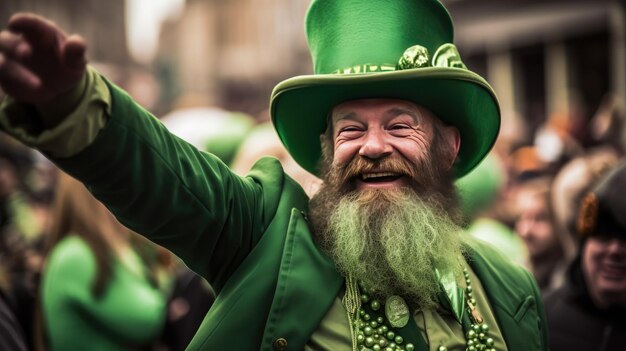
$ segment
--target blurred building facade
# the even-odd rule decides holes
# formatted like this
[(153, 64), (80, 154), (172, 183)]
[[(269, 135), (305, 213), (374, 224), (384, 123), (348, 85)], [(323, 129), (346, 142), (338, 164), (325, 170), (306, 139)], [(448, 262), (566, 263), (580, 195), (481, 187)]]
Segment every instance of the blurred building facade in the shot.
[(256, 115), (267, 107), (271, 90), (276, 83), (286, 78), (311, 72), (311, 63), (304, 35), (304, 16), (310, 0), (187, 0), (183, 15), (174, 22), (166, 23), (161, 31), (158, 65), (161, 77), (174, 86), (175, 91), (170, 91), (171, 96), (190, 95), (201, 96), (214, 104), (233, 110), (239, 110)]
[(464, 59), (471, 69), (486, 77), (497, 92), (505, 118), (522, 118), (532, 130), (549, 118), (557, 116), (582, 120), (582, 125), (594, 115), (607, 94), (614, 94), (622, 108), (626, 103), (626, 5), (622, 0), (443, 0), (455, 20), (455, 38)]

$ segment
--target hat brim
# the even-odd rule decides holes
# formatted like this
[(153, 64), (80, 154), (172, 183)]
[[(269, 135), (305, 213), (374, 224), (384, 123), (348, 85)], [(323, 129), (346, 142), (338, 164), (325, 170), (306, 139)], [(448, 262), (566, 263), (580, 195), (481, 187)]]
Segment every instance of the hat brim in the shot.
[(320, 135), (326, 131), (327, 118), (333, 107), (345, 101), (372, 98), (387, 98), (407, 100), (426, 107), (445, 123), (457, 127), (461, 137), (461, 144), (454, 171), (457, 178), (462, 177), (475, 167), (487, 154), (495, 142), (500, 126), (500, 112), (498, 102), (494, 92), (487, 82), (478, 75), (468, 70), (455, 68), (429, 67), (416, 69), (364, 74), (339, 75), (341, 74), (299, 76), (281, 82), (274, 88), (271, 98), (270, 109), (274, 126), (281, 140), (295, 161), (312, 174), (320, 176), (319, 161), (321, 156)]

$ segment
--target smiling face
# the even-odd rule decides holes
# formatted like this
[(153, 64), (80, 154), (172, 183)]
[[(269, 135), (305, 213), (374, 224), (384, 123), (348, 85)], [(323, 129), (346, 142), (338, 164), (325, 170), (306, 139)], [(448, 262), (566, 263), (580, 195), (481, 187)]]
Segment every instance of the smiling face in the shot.
[(614, 305), (620, 305), (626, 308), (626, 241), (623, 237), (609, 236), (593, 236), (588, 239), (583, 249), (582, 256), (583, 272), (589, 290), (593, 300), (599, 307), (604, 308)]
[(324, 182), (309, 204), (309, 216), (313, 237), (319, 246), (333, 261), (341, 274), (353, 277), (369, 288), (375, 296), (401, 295), (414, 307), (430, 308), (436, 305), (440, 283), (432, 272), (437, 268), (460, 276), (462, 270), (461, 259), (463, 252), (460, 233), (457, 196), (454, 188), (452, 167), (459, 145), (459, 135), (456, 128), (443, 125), (431, 112), (410, 102), (399, 100), (354, 100), (337, 106), (332, 111), (330, 127), (322, 137)]
[[(422, 172), (429, 172), (429, 166), (435, 166), (440, 169), (450, 170), (457, 155), (460, 143), (459, 133), (456, 128), (443, 125), (431, 112), (424, 108), (408, 101), (391, 99), (368, 99), (345, 102), (335, 107), (331, 114), (333, 152), (332, 165), (335, 169), (347, 168), (346, 180), (352, 189), (394, 188), (410, 186), (414, 179), (423, 176)], [(439, 145), (442, 149), (442, 157), (436, 158), (437, 165), (431, 165), (430, 155), (436, 138), (440, 138)], [(428, 167), (414, 167), (422, 164)]]

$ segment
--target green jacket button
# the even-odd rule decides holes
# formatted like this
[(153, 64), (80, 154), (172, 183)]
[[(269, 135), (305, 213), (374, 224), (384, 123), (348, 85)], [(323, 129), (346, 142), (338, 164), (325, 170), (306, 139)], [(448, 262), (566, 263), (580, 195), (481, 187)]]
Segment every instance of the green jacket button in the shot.
[(286, 339), (281, 337), (282, 338), (277, 338), (273, 343), (273, 347), (275, 351), (281, 351), (285, 350), (288, 344), (287, 340)]

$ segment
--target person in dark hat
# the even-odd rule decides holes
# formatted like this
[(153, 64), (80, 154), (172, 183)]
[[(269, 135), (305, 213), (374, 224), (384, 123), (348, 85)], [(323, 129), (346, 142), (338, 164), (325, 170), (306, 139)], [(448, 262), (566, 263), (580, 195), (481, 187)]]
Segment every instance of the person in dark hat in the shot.
[(127, 226), (173, 251), (215, 288), (218, 297), (188, 349), (193, 350), (505, 350), (547, 350), (547, 330), (539, 291), (531, 275), (485, 244), (464, 239), (457, 214), (453, 182), (479, 164), (495, 142), (500, 123), (499, 104), (488, 82), (465, 67), (453, 42), (453, 26), (449, 14), (438, 0), (313, 0), (307, 14), (306, 32), (314, 64), (314, 75), (294, 77), (278, 84), (271, 95), (270, 111), (276, 132), (296, 163), (325, 180), (312, 200), (283, 170), (276, 158), (261, 158), (245, 178), (232, 173), (221, 161), (172, 136), (162, 125), (121, 91), (85, 64), (85, 43), (77, 36), (68, 37), (50, 21), (31, 15), (14, 16), (0, 39), (0, 49), (5, 58), (0, 69), (0, 83), (11, 97), (0, 106), (2, 128), (26, 143), (44, 150), (57, 164), (85, 184)]
[(622, 350), (626, 344), (626, 263), (626, 201), (622, 191), (626, 188), (626, 162), (622, 162), (602, 178), (582, 200), (578, 217), (578, 233), (581, 239), (578, 255), (569, 268), (565, 285), (545, 296), (546, 310), (551, 335), (549, 348), (554, 351), (566, 350), (599, 351)]

